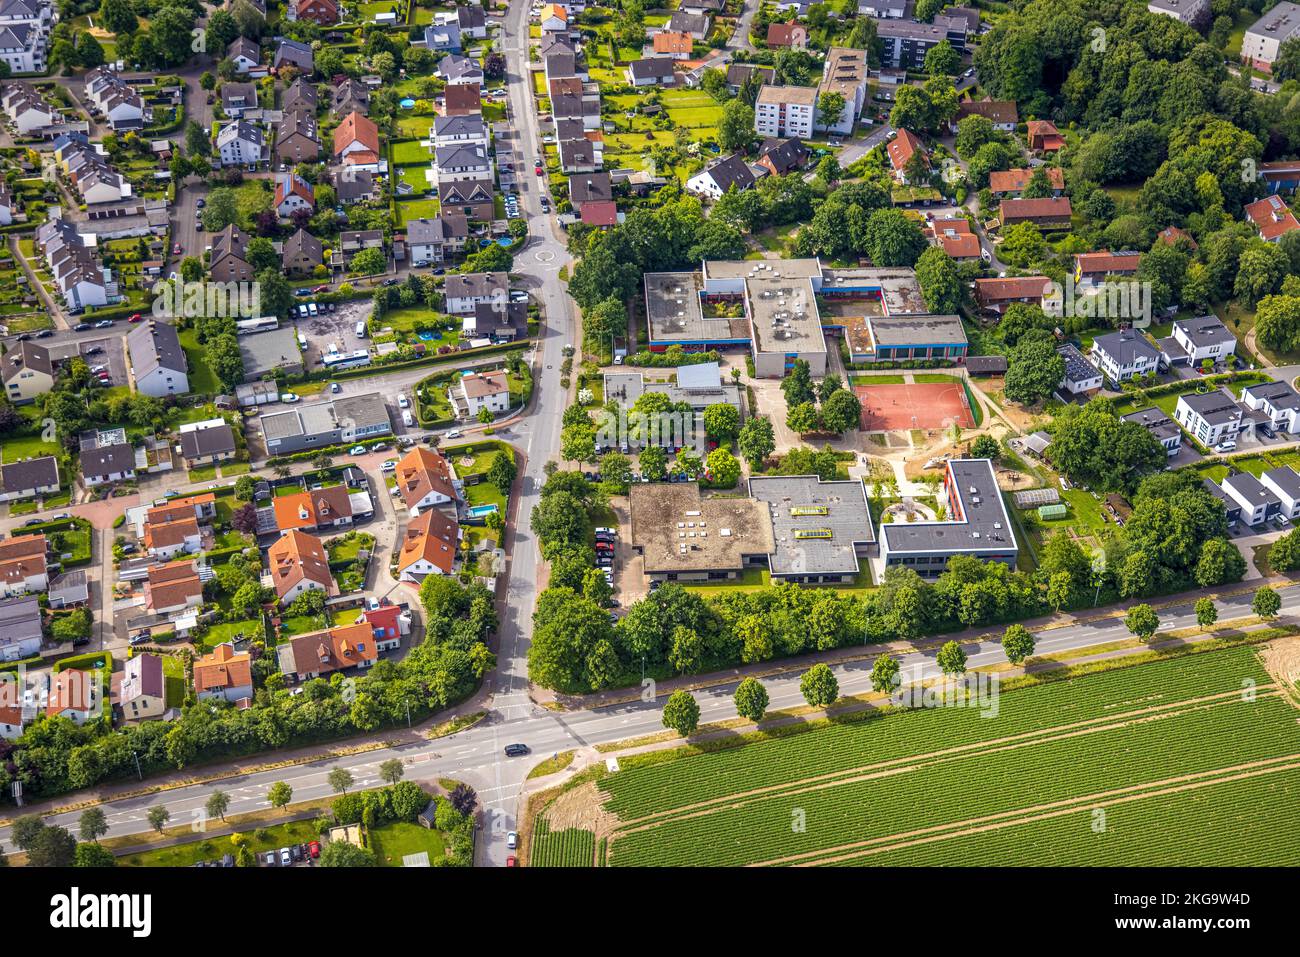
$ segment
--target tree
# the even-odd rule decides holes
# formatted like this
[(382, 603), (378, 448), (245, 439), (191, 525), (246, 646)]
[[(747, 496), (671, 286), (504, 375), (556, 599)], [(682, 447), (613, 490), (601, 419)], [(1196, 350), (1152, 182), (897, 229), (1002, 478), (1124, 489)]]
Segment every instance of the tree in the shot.
[(967, 667), (967, 655), (956, 641), (948, 641), (940, 649), (936, 657), (936, 661), (945, 675), (958, 675), (964, 673)]
[(511, 452), (504, 450), (499, 450), (494, 456), (487, 473), (487, 478), (498, 490), (504, 496), (508, 496), (511, 487), (517, 475), (517, 466)]
[(1267, 557), (1268, 564), (1275, 571), (1290, 571), (1300, 568), (1300, 529), (1294, 529), (1276, 540), (1269, 551)]
[(279, 809), (283, 809), (292, 801), (293, 788), (285, 782), (280, 781), (275, 783), (269, 788), (267, 798), (270, 805), (274, 808)]
[(360, 251), (354, 255), (349, 264), (349, 270), (354, 274), (366, 276), (381, 273), (387, 268), (387, 262), (383, 250), (376, 248), (368, 248)]
[(324, 867), (372, 867), (376, 865), (373, 852), (345, 841), (332, 841), (323, 846), (320, 857), (320, 865)]
[(952, 76), (960, 71), (960, 57), (948, 40), (944, 39), (927, 51), (924, 60), (925, 71), (931, 76)]
[(728, 403), (716, 403), (705, 408), (703, 415), (703, 422), (707, 437), (720, 444), (733, 442), (737, 437), (740, 427), (740, 416), (739, 411), (735, 406)]
[(790, 407), (788, 411), (786, 424), (789, 429), (797, 434), (802, 435), (816, 431), (822, 426), (815, 402), (809, 401)]
[(780, 386), (788, 407), (793, 407), (801, 404), (814, 402), (815, 398), (809, 363), (802, 359), (796, 359), (787, 373)]
[(663, 447), (656, 445), (649, 445), (638, 454), (638, 464), (642, 475), (651, 481), (663, 481), (667, 476), (667, 455)]
[(1260, 342), (1268, 349), (1281, 352), (1292, 351), (1300, 347), (1300, 297), (1288, 295), (1271, 295), (1260, 300), (1256, 312), (1255, 331)]
[(834, 392), (822, 406), (821, 417), (823, 429), (839, 434), (855, 430), (859, 427), (861, 420), (861, 403), (857, 395), (845, 388)]
[(739, 463), (731, 453), (724, 448), (719, 447), (710, 452), (706, 460), (707, 477), (710, 485), (719, 488), (731, 488), (735, 486), (741, 477), (741, 468)]
[(870, 677), (873, 690), (877, 693), (884, 694), (892, 691), (898, 684), (901, 667), (898, 659), (888, 654), (883, 654), (876, 658), (873, 664)]
[(1159, 626), (1159, 618), (1154, 609), (1148, 604), (1143, 603), (1132, 606), (1125, 615), (1125, 623), (1128, 630), (1142, 642), (1148, 642), (1155, 634)]
[(1009, 357), (1004, 391), (1007, 398), (1024, 405), (1031, 405), (1049, 396), (1062, 382), (1065, 372), (1064, 358), (1056, 351), (1054, 343), (1050, 336), (1043, 338), (1030, 338), (1026, 336), (1012, 351)]
[(119, 35), (134, 33), (139, 25), (136, 14), (130, 0), (102, 0), (99, 9), (99, 17), (102, 27), (111, 33)]
[(104, 868), (116, 866), (116, 857), (109, 849), (97, 843), (82, 843), (75, 846), (73, 866), (80, 868)]
[(96, 806), (83, 811), (79, 820), (79, 832), (83, 841), (97, 842), (100, 837), (108, 833), (109, 827), (105, 813), (101, 807)]
[(1261, 618), (1268, 620), (1276, 618), (1281, 608), (1281, 599), (1277, 592), (1269, 587), (1263, 586), (1256, 590), (1252, 602), (1252, 612)]
[(40, 830), (26, 847), (28, 867), (69, 867), (74, 866), (77, 842), (70, 832), (61, 827), (42, 824)]
[(749, 418), (741, 428), (737, 442), (737, 449), (749, 463), (752, 470), (757, 470), (767, 456), (775, 450), (774, 431), (770, 419), (762, 416), (754, 416)]
[(837, 126), (842, 120), (846, 105), (844, 95), (834, 91), (828, 91), (820, 94), (817, 100), (817, 121), (819, 126), (830, 128)]
[(1007, 628), (1002, 639), (1002, 647), (1010, 663), (1016, 665), (1023, 663), (1033, 653), (1035, 646), (1035, 640), (1032, 634), (1022, 624), (1016, 623)]
[(258, 523), (256, 506), (251, 503), (247, 503), (234, 510), (232, 514), (232, 526), (241, 533), (252, 535), (256, 534)]
[(330, 771), (327, 776), (327, 780), (330, 786), (335, 793), (339, 793), (346, 794), (348, 790), (354, 783), (354, 778), (352, 774), (347, 768), (337, 767)]
[(753, 108), (737, 98), (728, 102), (723, 108), (717, 127), (719, 144), (725, 152), (746, 152), (752, 144), (755, 136), (754, 127), (754, 112)]
[(160, 835), (161, 835), (170, 819), (170, 812), (164, 805), (154, 805), (149, 808), (146, 814), (146, 818), (151, 827)]
[[(201, 218), (205, 229), (209, 232), (219, 232), (229, 225), (238, 223), (239, 212), (234, 191), (226, 186), (209, 191)], [(200, 126), (198, 132), (203, 133)], [(195, 152), (192, 147), (190, 152)]]
[(1218, 612), (1213, 600), (1207, 596), (1196, 600), (1194, 607), (1197, 623), (1201, 630), (1205, 631), (1218, 620)]
[(680, 690), (672, 693), (667, 700), (663, 709), (662, 722), (664, 727), (675, 731), (682, 737), (687, 737), (697, 729), (700, 715), (700, 709), (695, 699), (688, 691)]
[(940, 247), (931, 247), (922, 252), (916, 262), (916, 276), (927, 309), (934, 314), (954, 314), (959, 310), (963, 297), (962, 281), (957, 264)]
[(765, 714), (769, 701), (769, 695), (763, 684), (756, 679), (751, 677), (743, 680), (737, 687), (733, 697), (738, 714), (755, 722), (761, 721)]
[(986, 458), (996, 460), (1001, 452), (1001, 447), (997, 440), (991, 435), (984, 434), (976, 437), (971, 446), (970, 453), (973, 458)]
[(235, 335), (220, 335), (204, 344), (207, 361), (227, 391), (231, 391), (244, 380), (244, 367), (242, 355)]
[(1020, 222), (1003, 230), (1003, 241), (999, 248), (999, 259), (1022, 268), (1028, 268), (1039, 262), (1044, 258), (1047, 248), (1046, 242), (1038, 226), (1031, 222)]
[(251, 475), (242, 475), (237, 480), (235, 484), (235, 495), (236, 499), (242, 502), (248, 502), (252, 501), (255, 495), (256, 487), (256, 482)]
[(219, 790), (215, 790), (208, 798), (205, 805), (206, 812), (211, 817), (219, 817), (224, 823), (225, 819), (225, 814), (230, 805), (230, 798), (228, 794)]
[(1214, 538), (1204, 542), (1195, 569), (1196, 582), (1203, 587), (1211, 587), (1241, 580), (1246, 571), (1246, 562), (1244, 557), (1236, 546), (1225, 538)]
[(838, 681), (829, 666), (824, 663), (811, 666), (800, 678), (800, 690), (808, 705), (815, 708), (826, 708), (835, 702), (839, 696)]

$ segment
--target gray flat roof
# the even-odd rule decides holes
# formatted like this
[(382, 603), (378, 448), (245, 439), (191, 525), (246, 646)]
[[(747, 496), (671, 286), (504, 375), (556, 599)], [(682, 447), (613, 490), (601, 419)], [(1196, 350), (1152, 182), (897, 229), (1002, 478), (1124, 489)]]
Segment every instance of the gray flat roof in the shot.
[(927, 315), (923, 316), (874, 316), (868, 318), (869, 327), (877, 345), (888, 346), (946, 345), (963, 345), (968, 342), (960, 317), (955, 315)]
[(279, 328), (245, 335), (237, 340), (243, 360), (245, 379), (257, 379), (268, 373), (288, 366), (302, 364), (302, 358), (294, 328), (290, 326), (283, 326)]
[[(774, 549), (768, 557), (772, 575), (856, 574), (859, 570), (858, 547), (875, 541), (864, 487), (861, 481), (823, 481), (816, 476), (760, 476), (749, 479), (749, 494), (767, 506), (773, 529)], [(797, 532), (830, 531), (830, 538), (799, 538)], [(802, 507), (810, 512), (825, 512), (821, 514), (798, 514)]]
[(1241, 418), (1244, 411), (1229, 394), (1220, 389), (1209, 393), (1197, 393), (1180, 395), (1179, 401), (1184, 404), (1211, 425), (1224, 424)]
[(902, 522), (881, 524), (881, 533), (890, 553), (979, 552), (1017, 553), (1018, 548), (996, 479), (991, 461), (987, 459), (954, 459), (947, 463), (952, 479), (952, 493), (959, 507), (952, 520), (936, 522)]
[(703, 279), (700, 272), (645, 273), (644, 282), (648, 323), (651, 342), (746, 340), (750, 337), (748, 321), (743, 317), (704, 317), (700, 295), (703, 289)]
[(1123, 420), (1137, 423), (1145, 427), (1156, 439), (1161, 441), (1181, 435), (1181, 428), (1164, 412), (1158, 408), (1153, 407), (1121, 416)]
[(1263, 473), (1263, 477), (1267, 478), (1271, 484), (1275, 486), (1293, 500), (1300, 499), (1300, 475), (1292, 468), (1288, 466), (1281, 466), (1269, 470)]
[(783, 270), (779, 277), (769, 274), (759, 274), (745, 279), (747, 298), (752, 318), (754, 343), (757, 351), (782, 353), (799, 352), (823, 352), (827, 349), (811, 280), (802, 276), (790, 277)]
[(914, 270), (904, 267), (849, 267), (845, 268), (827, 268), (822, 271), (820, 292), (829, 295), (853, 293), (860, 290), (873, 291), (878, 289), (885, 312), (890, 315), (928, 313)]
[(1235, 343), (1235, 337), (1217, 317), (1212, 315), (1207, 315), (1187, 320), (1179, 320), (1174, 323), (1174, 327), (1182, 331), (1193, 345), (1199, 347), (1217, 344), (1230, 340)]

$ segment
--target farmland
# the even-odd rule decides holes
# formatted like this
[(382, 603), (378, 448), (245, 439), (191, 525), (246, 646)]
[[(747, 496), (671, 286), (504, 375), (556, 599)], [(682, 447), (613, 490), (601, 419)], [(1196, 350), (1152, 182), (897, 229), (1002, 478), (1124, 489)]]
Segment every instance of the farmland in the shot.
[[(1000, 695), (996, 717), (983, 718), (977, 708), (917, 709), (874, 718), (834, 722), (819, 730), (701, 754), (660, 753), (627, 760), (622, 771), (602, 777), (589, 790), (600, 806), (591, 809), (592, 831), (611, 865), (957, 864), (1280, 864), (1300, 862), (1300, 824), (1291, 812), (1300, 788), (1300, 739), (1294, 703), (1265, 670), (1253, 648), (1237, 647), (1034, 686)], [(534, 838), (532, 863), (558, 863), (558, 837), (549, 832)], [(568, 806), (562, 816), (566, 827), (583, 821)]]

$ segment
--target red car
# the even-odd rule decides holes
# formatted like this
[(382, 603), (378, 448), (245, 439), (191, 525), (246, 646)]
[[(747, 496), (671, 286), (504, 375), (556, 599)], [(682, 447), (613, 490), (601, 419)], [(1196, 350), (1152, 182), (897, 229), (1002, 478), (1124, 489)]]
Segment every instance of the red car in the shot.
[(312, 293), (317, 294), (328, 292), (330, 289), (330, 285), (326, 283), (313, 288)]
[(516, 856), (512, 855), (507, 858), (506, 867), (517, 867), (517, 860)]
[(319, 858), (320, 854), (321, 846), (318, 841), (312, 841), (308, 843), (308, 851), (313, 859)]
[(182, 250), (181, 244), (177, 243), (173, 245), (173, 254), (177, 255), (181, 254)]
[(128, 322), (131, 323), (137, 323), (143, 321), (143, 317), (141, 313), (136, 313), (129, 317)]
[(540, 166), (536, 166), (535, 171), (536, 175), (540, 176), (544, 175), (544, 169)]

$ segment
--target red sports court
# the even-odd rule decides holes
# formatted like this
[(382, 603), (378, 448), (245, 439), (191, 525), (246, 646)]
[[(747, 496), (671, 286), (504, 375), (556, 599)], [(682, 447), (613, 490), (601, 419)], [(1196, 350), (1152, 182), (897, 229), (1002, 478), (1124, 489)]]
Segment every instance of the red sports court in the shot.
[(955, 420), (964, 428), (973, 428), (975, 424), (963, 384), (956, 378), (949, 383), (931, 383), (864, 385), (855, 385), (854, 390), (862, 405), (861, 427), (863, 431), (944, 430)]

